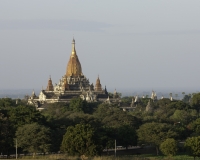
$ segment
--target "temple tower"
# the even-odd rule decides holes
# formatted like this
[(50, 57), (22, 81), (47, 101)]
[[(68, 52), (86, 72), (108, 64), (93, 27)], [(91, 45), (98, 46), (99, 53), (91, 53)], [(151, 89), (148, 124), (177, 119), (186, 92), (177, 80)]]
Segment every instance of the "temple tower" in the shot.
[(99, 75), (96, 81), (95, 90), (96, 91), (102, 91), (102, 89), (99, 77)]
[(105, 85), (105, 94), (108, 95), (107, 89)]
[(66, 77), (71, 77), (69, 76), (76, 77), (81, 76), (82, 74), (82, 70), (81, 65), (79, 61), (78, 57), (76, 53), (75, 45), (75, 41), (73, 38), (72, 43), (72, 50), (71, 54), (67, 67), (66, 73)]
[(46, 91), (54, 91), (54, 88), (52, 83), (51, 76), (48, 81), (48, 85), (47, 86)]

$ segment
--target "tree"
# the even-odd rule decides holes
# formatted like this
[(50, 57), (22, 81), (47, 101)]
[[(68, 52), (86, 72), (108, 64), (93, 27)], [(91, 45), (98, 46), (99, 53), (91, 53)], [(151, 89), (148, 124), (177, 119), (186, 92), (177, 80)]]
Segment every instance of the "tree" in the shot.
[(172, 126), (165, 123), (157, 123), (153, 122), (151, 123), (146, 123), (140, 126), (140, 127), (137, 131), (138, 139), (140, 143), (145, 143), (150, 144), (156, 147), (156, 148), (157, 156), (159, 152), (158, 148), (163, 141), (168, 138), (172, 138), (177, 136), (177, 133), (173, 132), (172, 130)]
[(188, 104), (182, 101), (174, 101), (176, 102), (172, 102), (167, 106), (172, 109), (173, 108), (181, 110), (185, 110), (193, 108)]
[(169, 156), (173, 156), (177, 153), (178, 147), (177, 148), (177, 143), (173, 138), (169, 138), (167, 139), (163, 142), (161, 143), (160, 148), (161, 152), (165, 155)]
[[(139, 124), (140, 123), (136, 117), (130, 115), (126, 112), (122, 112), (121, 110), (117, 109), (112, 109), (114, 110), (110, 109), (112, 110), (108, 111), (106, 116), (102, 121), (103, 125), (110, 127), (119, 128), (119, 127), (124, 125), (135, 126), (133, 127), (138, 128)], [(105, 112), (104, 114), (106, 114)]]
[(45, 118), (39, 111), (34, 108), (36, 107), (26, 106), (17, 106), (19, 107), (11, 108), (8, 114), (9, 116), (10, 121), (14, 124), (16, 128), (23, 125), (32, 123), (36, 122), (40, 124), (42, 124), (46, 123), (46, 119)]
[(0, 113), (0, 152), (2, 153), (6, 153), (8, 157), (9, 155), (9, 150), (13, 145), (14, 131), (13, 127), (10, 122), (8, 118), (8, 116), (7, 118), (4, 114)]
[(170, 100), (171, 99), (166, 98), (162, 98), (164, 99), (161, 99), (156, 102), (159, 107), (166, 107), (166, 105), (168, 105), (172, 103)]
[(130, 96), (129, 97), (127, 96), (121, 98), (121, 102), (127, 105), (130, 105), (131, 101), (132, 103), (132, 98), (134, 97)]
[(13, 99), (9, 98), (1, 98), (0, 101), (0, 108), (5, 108), (15, 106), (15, 101)]
[(113, 107), (111, 107), (106, 104), (101, 104), (99, 106), (94, 114), (102, 123), (104, 126), (117, 128), (123, 125), (127, 125), (134, 126), (136, 128), (138, 128), (139, 124), (141, 123), (138, 118), (135, 117), (126, 112), (122, 112), (119, 108)]
[(136, 147), (137, 143), (137, 137), (135, 128), (131, 126), (127, 125), (124, 125), (118, 128), (117, 129), (117, 142), (121, 145), (126, 147), (126, 149), (127, 149), (129, 145), (135, 145)]
[(71, 126), (68, 127), (66, 132), (64, 136), (63, 137), (62, 145), (61, 146), (61, 150), (68, 153), (68, 154), (73, 155), (77, 154), (77, 153), (81, 156), (85, 155), (86, 156), (91, 156), (98, 155), (102, 152), (103, 148), (99, 141), (98, 140), (99, 138), (94, 128), (90, 127), (92, 126), (88, 124), (77, 124), (75, 127)]
[(183, 102), (188, 103), (189, 103), (191, 98), (191, 94), (187, 94), (189, 95), (184, 95), (183, 100)]
[(72, 99), (71, 100), (69, 106), (70, 110), (74, 111), (75, 112), (80, 112), (87, 113), (89, 109), (87, 102), (88, 101), (83, 100), (80, 98), (74, 98)]
[(200, 135), (200, 118), (197, 118), (195, 121), (191, 122), (188, 126), (191, 131), (193, 131), (192, 135), (195, 136), (196, 136)]
[(187, 138), (185, 142), (185, 146), (187, 150), (189, 153), (190, 154), (194, 157), (194, 160), (195, 160), (196, 155), (197, 156), (200, 156), (200, 136), (196, 137), (191, 137)]
[(90, 124), (91, 126), (96, 128), (101, 126), (101, 123), (99, 119), (92, 115), (88, 114), (86, 114), (79, 112), (76, 113), (75, 111), (73, 114), (72, 112), (69, 116), (68, 114), (68, 118), (71, 122), (71, 125), (82, 124)]
[(200, 93), (196, 93), (198, 94), (194, 94), (192, 98), (192, 104), (194, 108), (195, 106), (195, 108), (198, 112), (199, 114), (200, 110)]
[(116, 133), (116, 128), (110, 127), (102, 127), (98, 129), (98, 133), (100, 138), (101, 143), (102, 141), (103, 148), (106, 148), (108, 152), (108, 149), (113, 148), (115, 147)]
[(178, 108), (170, 118), (172, 120), (175, 122), (181, 122), (183, 124), (187, 124), (193, 120), (197, 118), (197, 114), (196, 110), (188, 109), (187, 111), (183, 110), (178, 110)]
[(50, 129), (45, 127), (45, 126), (37, 124), (38, 123), (33, 123), (31, 124), (27, 124), (22, 126), (17, 129), (16, 134), (15, 133), (17, 140), (19, 148), (20, 147), (25, 151), (27, 151), (33, 153), (33, 158), (37, 152), (42, 152), (44, 153), (49, 151), (50, 147)]

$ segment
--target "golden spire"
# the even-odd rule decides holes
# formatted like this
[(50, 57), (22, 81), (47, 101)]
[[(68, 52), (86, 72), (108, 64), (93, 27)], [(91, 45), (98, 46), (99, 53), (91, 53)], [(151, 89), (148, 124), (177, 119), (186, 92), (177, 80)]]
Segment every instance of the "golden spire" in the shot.
[(72, 50), (70, 58), (67, 66), (66, 75), (68, 77), (70, 76), (77, 77), (82, 75), (82, 70), (81, 65), (79, 61), (78, 57), (76, 53), (75, 45), (75, 41), (73, 38), (72, 43)]
[(76, 55), (75, 45), (75, 41), (73, 37), (72, 44), (72, 51), (71, 56), (72, 56)]

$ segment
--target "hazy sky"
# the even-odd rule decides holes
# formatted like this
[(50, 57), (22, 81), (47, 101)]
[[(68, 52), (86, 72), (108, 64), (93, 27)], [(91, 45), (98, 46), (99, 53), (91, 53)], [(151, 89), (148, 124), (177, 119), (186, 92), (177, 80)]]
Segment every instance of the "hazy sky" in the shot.
[(162, 89), (175, 90), (175, 89), (184, 90), (191, 89), (196, 91), (200, 91), (200, 0), (120, 0), (101, 0), (97, 1), (89, 0), (53, 0), (0, 0), (0, 89), (24, 89), (31, 88), (35, 89), (46, 88), (49, 75), (52, 77), (53, 83), (57, 83), (61, 77), (65, 74), (67, 65), (71, 51), (71, 43), (74, 35), (76, 42), (76, 50), (82, 66), (83, 73), (91, 82), (95, 83), (99, 74), (102, 86), (107, 86), (108, 90), (112, 92), (115, 87), (118, 90), (128, 88), (134, 90), (138, 89), (149, 90), (153, 89), (157, 91)]

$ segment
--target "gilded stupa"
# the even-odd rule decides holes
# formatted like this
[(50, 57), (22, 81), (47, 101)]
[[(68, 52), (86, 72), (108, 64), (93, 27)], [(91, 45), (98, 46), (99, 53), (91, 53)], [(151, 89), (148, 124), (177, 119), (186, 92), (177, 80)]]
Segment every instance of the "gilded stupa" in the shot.
[(73, 77), (77, 77), (82, 75), (82, 70), (80, 62), (76, 53), (75, 45), (75, 41), (73, 38), (72, 45), (72, 50), (70, 58), (67, 66), (66, 75), (68, 77), (72, 76)]
[(106, 89), (102, 89), (99, 76), (98, 77), (96, 81), (95, 88), (92, 82), (92, 85), (82, 72), (82, 68), (78, 56), (76, 52), (75, 44), (75, 40), (73, 38), (72, 43), (72, 49), (70, 57), (66, 68), (66, 72), (64, 76), (62, 76), (62, 77), (57, 84), (53, 85), (51, 77), (50, 77), (48, 81), (47, 87), (46, 90), (42, 89), (38, 97), (34, 95), (34, 97), (30, 96), (28, 103), (33, 104), (38, 107), (46, 103), (65, 102), (69, 102), (72, 98), (76, 97), (80, 97), (84, 100), (91, 102), (102, 101), (106, 101), (108, 97), (108, 93)]

